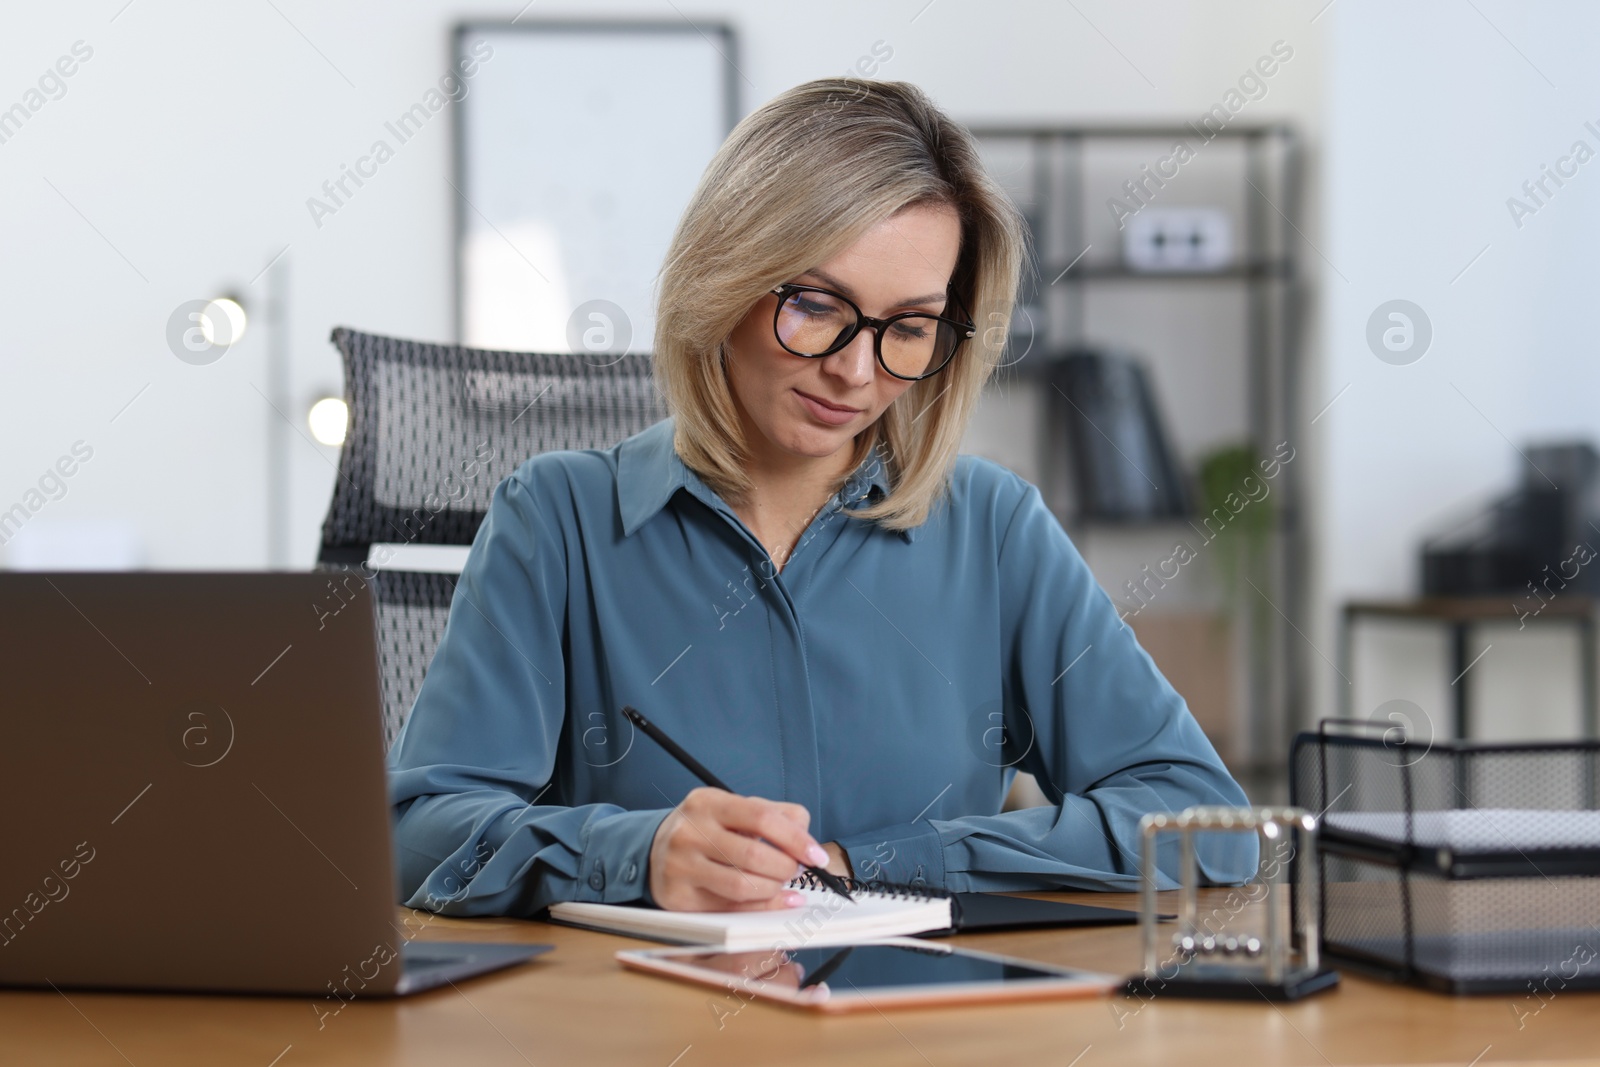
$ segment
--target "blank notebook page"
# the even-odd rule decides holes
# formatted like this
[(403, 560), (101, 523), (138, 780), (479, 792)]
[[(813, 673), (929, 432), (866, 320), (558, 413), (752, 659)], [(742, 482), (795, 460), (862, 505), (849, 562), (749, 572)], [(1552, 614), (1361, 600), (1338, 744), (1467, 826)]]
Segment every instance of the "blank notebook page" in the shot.
[(864, 940), (948, 929), (953, 924), (949, 898), (907, 899), (898, 895), (875, 894), (852, 885), (853, 902), (826, 890), (803, 888), (797, 890), (807, 899), (802, 906), (765, 911), (723, 912), (683, 912), (633, 906), (561, 901), (550, 906), (551, 917), (565, 922), (659, 940), (718, 946), (735, 950), (767, 947), (782, 943), (788, 947), (842, 945)]

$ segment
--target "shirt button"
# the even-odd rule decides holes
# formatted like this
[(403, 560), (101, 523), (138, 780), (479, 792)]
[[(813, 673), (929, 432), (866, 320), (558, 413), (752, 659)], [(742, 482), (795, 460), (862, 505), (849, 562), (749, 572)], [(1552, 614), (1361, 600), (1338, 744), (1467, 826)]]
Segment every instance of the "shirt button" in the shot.
[(602, 890), (605, 881), (603, 873), (599, 870), (595, 870), (588, 879), (588, 883), (593, 890)]
[(624, 877), (626, 881), (631, 881), (637, 876), (637, 865), (631, 862), (626, 869)]

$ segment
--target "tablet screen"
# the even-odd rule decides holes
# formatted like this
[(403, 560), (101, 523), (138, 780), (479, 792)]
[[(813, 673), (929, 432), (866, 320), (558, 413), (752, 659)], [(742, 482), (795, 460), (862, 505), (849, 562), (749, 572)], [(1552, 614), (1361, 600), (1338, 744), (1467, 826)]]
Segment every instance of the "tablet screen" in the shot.
[(1100, 975), (1039, 968), (1020, 961), (897, 945), (869, 944), (846, 947), (695, 953), (675, 956), (675, 962), (803, 991), (824, 982), (836, 992), (937, 987), (951, 985), (1071, 981), (1075, 976), (1094, 981)]

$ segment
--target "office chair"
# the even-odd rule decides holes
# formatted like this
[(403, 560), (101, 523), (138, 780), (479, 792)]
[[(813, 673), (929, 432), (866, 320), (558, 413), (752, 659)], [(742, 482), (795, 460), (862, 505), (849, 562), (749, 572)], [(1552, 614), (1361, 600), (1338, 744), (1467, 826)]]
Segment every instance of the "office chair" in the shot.
[(385, 337), (339, 327), (330, 335), (343, 361), (350, 418), (318, 555), (319, 568), (329, 572), (328, 597), (316, 610), (335, 616), (345, 600), (340, 589), (370, 582), (378, 619), (386, 748), (404, 724), (442, 634), (456, 583), (455, 573), (382, 569), (386, 545), (469, 545), (483, 520), (496, 485), (530, 456), (544, 451), (609, 447), (667, 416), (665, 402), (654, 383), (649, 355), (579, 355), (498, 351)]

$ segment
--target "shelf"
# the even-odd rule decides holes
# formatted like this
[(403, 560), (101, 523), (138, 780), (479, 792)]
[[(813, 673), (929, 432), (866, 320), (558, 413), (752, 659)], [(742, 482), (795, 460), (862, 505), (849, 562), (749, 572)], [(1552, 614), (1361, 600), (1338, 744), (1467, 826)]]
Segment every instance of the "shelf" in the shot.
[(1275, 137), (1292, 140), (1295, 135), (1293, 128), (1283, 123), (1251, 124), (1237, 123), (1206, 131), (1207, 137), (1189, 123), (1137, 125), (1087, 125), (1072, 127), (993, 124), (974, 121), (967, 125), (986, 138), (1014, 138), (1081, 140), (1090, 139), (1151, 139), (1164, 140), (1172, 137), (1195, 136), (1204, 141), (1219, 139), (1257, 139)]
[[(1442, 622), (1509, 622), (1518, 620), (1513, 607), (1508, 610), (1511, 594), (1503, 596), (1472, 596), (1460, 597), (1436, 596), (1394, 601), (1348, 601), (1342, 609), (1346, 617), (1353, 618), (1357, 616)], [(1552, 616), (1581, 620), (1595, 616), (1599, 599), (1578, 594), (1566, 594), (1541, 606), (1540, 615), (1547, 609)]]
[(1129, 518), (1123, 519), (1092, 516), (1071, 516), (1063, 522), (1074, 527), (1089, 529), (1102, 528), (1122, 531), (1143, 529), (1158, 530), (1163, 527), (1182, 526), (1187, 527), (1188, 523), (1195, 516), (1166, 516), (1154, 518)]
[(1187, 281), (1270, 280), (1288, 280), (1294, 277), (1292, 264), (1281, 259), (1236, 265), (1219, 270), (1171, 271), (1141, 271), (1118, 265), (1041, 265), (1038, 273), (1041, 279), (1048, 276), (1054, 279), (1049, 284), (1077, 281), (1110, 280), (1154, 281), (1159, 282)]

